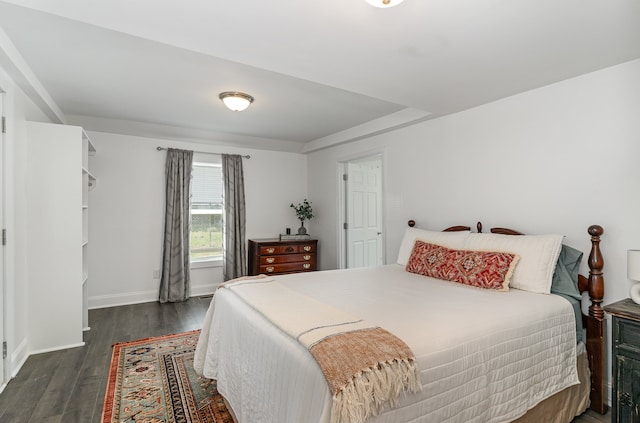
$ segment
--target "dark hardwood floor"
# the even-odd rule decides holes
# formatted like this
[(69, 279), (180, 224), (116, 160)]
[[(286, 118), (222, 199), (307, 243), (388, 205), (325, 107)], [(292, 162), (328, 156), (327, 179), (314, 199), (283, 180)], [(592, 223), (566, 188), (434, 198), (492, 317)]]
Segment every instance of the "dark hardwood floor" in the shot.
[[(192, 330), (200, 328), (211, 297), (193, 298), (183, 303), (149, 303), (93, 310), (89, 312), (90, 331), (84, 333), (86, 345), (82, 347), (31, 356), (15, 378), (11, 380), (0, 397), (0, 423), (83, 423), (100, 422), (113, 343), (129, 341), (149, 337)], [(599, 423), (610, 422), (610, 413), (604, 416), (589, 411), (576, 419), (573, 423)]]
[(0, 423), (83, 423), (100, 422), (111, 356), (112, 344), (149, 337), (182, 332), (201, 328), (205, 313), (210, 302), (210, 297), (192, 298), (186, 302), (161, 304), (157, 302), (92, 310), (88, 313), (91, 330), (84, 333), (85, 347), (76, 348), (30, 356), (14, 380), (10, 381), (0, 396)]

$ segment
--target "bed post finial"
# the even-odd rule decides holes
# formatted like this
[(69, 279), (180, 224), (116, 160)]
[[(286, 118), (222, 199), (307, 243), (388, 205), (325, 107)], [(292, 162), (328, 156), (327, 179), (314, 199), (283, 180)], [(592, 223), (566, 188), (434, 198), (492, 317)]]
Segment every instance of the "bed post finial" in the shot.
[(602, 271), (604, 262), (600, 248), (600, 236), (604, 233), (604, 229), (598, 225), (591, 225), (587, 231), (591, 236), (591, 240), (592, 246), (588, 261), (589, 269), (589, 295), (591, 299), (591, 304), (589, 308), (589, 315), (599, 320), (604, 319), (604, 311), (601, 306), (604, 295), (604, 280)]
[(481, 222), (479, 220), (477, 223), (476, 229), (477, 227), (477, 233), (482, 233), (482, 228), (483, 226)]
[(416, 220), (409, 220), (407, 224), (408, 224), (408, 226), (412, 228), (415, 227), (416, 222), (414, 221)]

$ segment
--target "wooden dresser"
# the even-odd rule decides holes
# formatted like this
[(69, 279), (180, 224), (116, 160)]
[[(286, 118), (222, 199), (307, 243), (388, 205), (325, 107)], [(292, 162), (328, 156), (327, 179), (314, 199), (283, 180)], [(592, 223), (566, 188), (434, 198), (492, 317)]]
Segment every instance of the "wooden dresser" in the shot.
[(604, 307), (605, 311), (613, 316), (612, 326), (613, 330), (612, 360), (612, 397), (611, 401), (612, 423), (630, 423), (640, 421), (640, 305), (636, 304), (629, 298)]
[(248, 269), (249, 275), (268, 274), (281, 274), (314, 271), (317, 270), (317, 240), (312, 239), (308, 240), (289, 240), (283, 241), (276, 238), (272, 239), (250, 239), (248, 253)]

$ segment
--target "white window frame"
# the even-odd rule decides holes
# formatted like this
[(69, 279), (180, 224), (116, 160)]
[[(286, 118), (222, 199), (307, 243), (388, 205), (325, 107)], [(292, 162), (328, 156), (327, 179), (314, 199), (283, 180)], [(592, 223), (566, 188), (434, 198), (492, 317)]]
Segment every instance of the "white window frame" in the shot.
[[(196, 153), (194, 153), (192, 166), (203, 166), (220, 167), (222, 163), (219, 155)], [(219, 267), (223, 267), (223, 260), (224, 250), (222, 255), (218, 257), (202, 259), (194, 259), (190, 257), (190, 268), (193, 269)], [(190, 216), (194, 214), (221, 214), (224, 222), (224, 200), (222, 210), (214, 210), (215, 213), (201, 213), (206, 210), (202, 209), (190, 210)], [(224, 249), (224, 241), (223, 243), (223, 251)]]

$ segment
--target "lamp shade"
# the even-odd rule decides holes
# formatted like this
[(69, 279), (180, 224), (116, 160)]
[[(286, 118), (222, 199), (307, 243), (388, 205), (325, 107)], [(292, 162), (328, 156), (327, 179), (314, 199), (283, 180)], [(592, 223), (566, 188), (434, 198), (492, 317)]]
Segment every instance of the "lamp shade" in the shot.
[(224, 92), (219, 95), (219, 97), (225, 105), (228, 108), (233, 111), (242, 111), (248, 108), (250, 104), (254, 101), (253, 97), (247, 94), (239, 92)]
[(395, 6), (402, 2), (404, 0), (366, 0), (367, 2), (368, 3), (375, 7), (382, 8), (386, 8)]
[(640, 281), (640, 250), (628, 250), (627, 255), (627, 275), (629, 279), (636, 281)]

